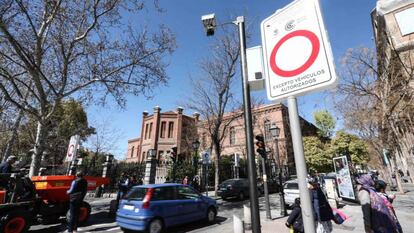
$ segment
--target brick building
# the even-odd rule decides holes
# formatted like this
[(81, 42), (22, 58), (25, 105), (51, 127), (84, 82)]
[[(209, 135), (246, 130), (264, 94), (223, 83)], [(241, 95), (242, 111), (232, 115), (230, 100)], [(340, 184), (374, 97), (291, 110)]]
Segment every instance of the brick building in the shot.
[[(252, 109), (253, 121), (253, 131), (254, 135), (261, 134), (264, 136), (266, 146), (271, 152), (269, 158), (276, 164), (278, 164), (278, 158), (276, 157), (274, 152), (276, 147), (275, 142), (270, 132), (270, 128), (274, 123), (280, 130), (280, 134), (278, 139), (279, 153), (281, 164), (288, 167), (294, 173), (294, 160), (293, 149), (289, 124), (288, 108), (282, 104), (271, 104), (269, 105), (260, 106)], [(238, 154), (241, 158), (246, 159), (247, 150), (245, 143), (244, 117), (243, 116), (242, 111), (231, 113), (225, 116), (225, 120), (231, 120), (231, 122), (227, 128), (227, 132), (222, 144), (222, 155), (231, 155)], [(206, 121), (199, 123), (198, 131), (201, 142), (201, 150), (208, 150), (210, 143), (205, 125)], [(302, 132), (303, 136), (317, 135), (317, 128), (312, 124), (300, 117)]]
[[(194, 140), (198, 138), (200, 142), (200, 151), (210, 151), (211, 144), (208, 135), (206, 125), (208, 121), (199, 121), (199, 114), (195, 114), (191, 117), (183, 114), (183, 109), (179, 108), (174, 112), (170, 111), (162, 113), (160, 107), (155, 107), (152, 116), (145, 112), (143, 114), (141, 138), (132, 139), (128, 141), (128, 152), (125, 160), (129, 162), (138, 161), (143, 161), (146, 156), (146, 152), (150, 149), (157, 149), (157, 158), (162, 161), (169, 156), (166, 156), (173, 146), (177, 146), (179, 155), (190, 156), (192, 151), (191, 145)], [(274, 124), (280, 128), (280, 135), (278, 141), (279, 149), (279, 153), (282, 165), (286, 166), (290, 169), (294, 169), (294, 158), (289, 123), (288, 110), (286, 106), (282, 104), (271, 104), (254, 108), (252, 112), (253, 116), (254, 135), (263, 134), (268, 148), (271, 150), (270, 157), (278, 165), (278, 161), (274, 154), (275, 142), (270, 133), (270, 127)], [(225, 121), (230, 121), (227, 130), (226, 135), (222, 143), (222, 156), (231, 156), (235, 154), (239, 154), (241, 158), (246, 159), (245, 132), (244, 131), (244, 119), (242, 111), (229, 113), (225, 117)], [(317, 128), (312, 124), (300, 117), (303, 136), (317, 135)]]
[(150, 149), (154, 149), (158, 152), (156, 156), (159, 161), (163, 161), (167, 159), (172, 147), (177, 147), (177, 154), (189, 155), (192, 149), (191, 144), (197, 137), (195, 123), (198, 119), (198, 115), (196, 114), (192, 117), (183, 114), (183, 108), (179, 107), (174, 111), (161, 112), (161, 107), (155, 106), (153, 114), (143, 111), (141, 126), (141, 134), (139, 138), (128, 140), (128, 149), (126, 157), (126, 162), (141, 162), (145, 160), (147, 153)]

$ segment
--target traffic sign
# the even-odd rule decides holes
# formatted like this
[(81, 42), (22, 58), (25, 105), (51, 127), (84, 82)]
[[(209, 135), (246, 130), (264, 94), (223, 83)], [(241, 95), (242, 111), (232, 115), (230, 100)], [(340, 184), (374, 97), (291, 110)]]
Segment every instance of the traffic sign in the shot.
[(318, 0), (296, 0), (274, 14), (262, 21), (261, 26), (263, 53), (263, 58), (265, 65), (265, 74), (267, 95), (270, 100), (280, 100), (292, 96), (302, 95), (309, 92), (328, 88), (335, 85), (337, 80), (335, 72), (332, 53), (323, 22)]
[(65, 160), (65, 162), (69, 162), (73, 161), (76, 158), (77, 152), (78, 147), (80, 139), (79, 135), (75, 135), (70, 138), (70, 140), (67, 153)]

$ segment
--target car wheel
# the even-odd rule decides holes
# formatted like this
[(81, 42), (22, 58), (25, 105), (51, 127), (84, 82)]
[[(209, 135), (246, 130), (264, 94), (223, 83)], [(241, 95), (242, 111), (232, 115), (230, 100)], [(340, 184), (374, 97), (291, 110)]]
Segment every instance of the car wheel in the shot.
[(162, 233), (163, 231), (163, 223), (161, 219), (154, 219), (149, 223), (147, 232), (150, 233)]
[(30, 225), (30, 215), (25, 211), (21, 209), (15, 209), (17, 210), (12, 210), (4, 215), (5, 216), (0, 216), (0, 232), (5, 233), (21, 233), (25, 232), (29, 229)]
[(213, 207), (209, 207), (207, 211), (207, 222), (210, 223), (214, 223), (216, 219), (217, 213), (216, 209)]
[(245, 198), (245, 196), (243, 192), (240, 192), (238, 196), (239, 200), (244, 200)]

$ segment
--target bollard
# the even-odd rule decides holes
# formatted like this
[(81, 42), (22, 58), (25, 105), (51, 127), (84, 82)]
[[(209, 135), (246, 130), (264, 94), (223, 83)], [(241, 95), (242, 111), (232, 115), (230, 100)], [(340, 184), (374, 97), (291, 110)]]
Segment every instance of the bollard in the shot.
[(248, 205), (243, 205), (244, 211), (244, 229), (249, 230), (251, 230), (251, 217), (250, 206)]
[(238, 216), (234, 215), (233, 215), (234, 231), (234, 233), (242, 233), (246, 232), (244, 230), (243, 222)]

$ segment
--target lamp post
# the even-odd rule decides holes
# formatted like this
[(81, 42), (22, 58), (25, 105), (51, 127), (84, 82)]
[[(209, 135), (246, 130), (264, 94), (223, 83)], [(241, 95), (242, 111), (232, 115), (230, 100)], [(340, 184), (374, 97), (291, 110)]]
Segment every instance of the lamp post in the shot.
[(280, 201), (280, 215), (283, 216), (287, 216), (287, 212), (286, 210), (284, 196), (284, 192), (282, 176), (282, 170), (280, 157), (279, 153), (278, 140), (280, 132), (280, 128), (277, 127), (276, 124), (272, 124), (270, 131), (275, 141), (275, 154), (277, 158), (278, 162), (279, 170), (279, 184), (281, 188), (280, 193), (279, 191)]
[[(253, 138), (252, 117), (251, 110), (250, 89), (248, 81), (247, 63), (246, 54), (245, 20), (243, 16), (239, 16), (232, 23), (238, 26), (240, 47), (240, 57), (242, 80), (243, 93), (244, 113), (245, 132), (246, 140), (248, 164), (249, 181), (250, 185), (249, 188), (251, 212), (252, 232), (255, 233), (261, 233), (260, 218), (258, 198), (256, 167), (254, 149)], [(207, 36), (213, 36), (216, 26), (215, 14), (209, 14), (201, 17)]]
[[(194, 178), (197, 174), (198, 168), (198, 151), (200, 144), (200, 143), (197, 138), (196, 140), (192, 142), (192, 148), (194, 149), (195, 153), (192, 159), (193, 164), (194, 168)], [(198, 184), (193, 184), (193, 187), (197, 186), (196, 190), (197, 188), (198, 190)], [(199, 181), (193, 178), (194, 183)]]

